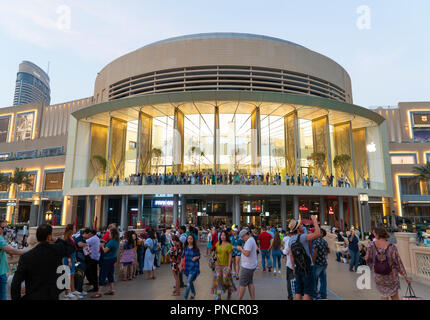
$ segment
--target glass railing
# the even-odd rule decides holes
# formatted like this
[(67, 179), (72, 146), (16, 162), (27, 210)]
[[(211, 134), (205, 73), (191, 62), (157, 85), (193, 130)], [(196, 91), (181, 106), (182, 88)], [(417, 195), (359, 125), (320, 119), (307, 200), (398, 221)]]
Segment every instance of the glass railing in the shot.
[[(157, 175), (133, 176), (123, 179), (114, 179), (104, 180), (102, 179), (89, 183), (85, 180), (73, 180), (73, 188), (84, 188), (88, 187), (92, 188), (103, 187), (138, 186), (166, 186), (170, 185), (175, 186), (191, 185), (212, 186), (223, 186), (239, 185), (243, 186), (247, 185), (252, 186), (269, 186), (314, 187), (341, 188), (355, 188), (347, 182), (335, 180), (331, 183), (308, 177), (298, 179), (289, 177), (289, 178), (274, 175), (270, 176), (248, 175), (221, 175), (217, 176), (211, 175), (189, 175), (185, 174), (180, 176), (170, 175)], [(370, 181), (361, 185), (357, 185), (357, 189), (371, 189), (384, 190), (384, 184), (374, 182)]]
[(46, 158), (51, 157), (63, 156), (67, 154), (64, 152), (53, 155), (39, 155), (28, 157), (12, 157), (5, 159), (0, 159), (0, 162), (5, 162), (21, 160), (36, 159)]

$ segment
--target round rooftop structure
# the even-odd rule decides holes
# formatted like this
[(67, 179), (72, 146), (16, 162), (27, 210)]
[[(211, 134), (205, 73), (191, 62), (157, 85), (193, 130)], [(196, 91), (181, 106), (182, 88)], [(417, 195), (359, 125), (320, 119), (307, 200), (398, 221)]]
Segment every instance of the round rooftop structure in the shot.
[(233, 90), (287, 93), (321, 97), (349, 103), (353, 103), (351, 84), (351, 80), (347, 72), (335, 61), (295, 43), (273, 37), (241, 33), (202, 33), (171, 38), (152, 43), (117, 59), (106, 66), (97, 76), (94, 95), (96, 103), (105, 102), (129, 97), (159, 93), (216, 90), (214, 91)]

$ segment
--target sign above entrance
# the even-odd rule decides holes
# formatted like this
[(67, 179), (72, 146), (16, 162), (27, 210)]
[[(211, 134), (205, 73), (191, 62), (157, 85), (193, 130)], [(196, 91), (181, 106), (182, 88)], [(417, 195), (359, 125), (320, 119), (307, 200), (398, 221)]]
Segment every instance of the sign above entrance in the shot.
[(16, 202), (8, 202), (7, 205), (7, 207), (16, 207)]

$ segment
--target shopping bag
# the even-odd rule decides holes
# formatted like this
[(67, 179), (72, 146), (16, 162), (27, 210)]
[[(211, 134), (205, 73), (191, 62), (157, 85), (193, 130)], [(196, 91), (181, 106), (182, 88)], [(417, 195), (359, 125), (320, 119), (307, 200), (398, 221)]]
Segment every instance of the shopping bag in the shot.
[(403, 300), (424, 300), (421, 298), (416, 296), (414, 291), (411, 285), (409, 284), (407, 289), (406, 292), (405, 297), (404, 295)]
[(296, 288), (296, 280), (294, 279), (292, 280), (291, 281), (291, 288), (293, 297), (295, 296)]

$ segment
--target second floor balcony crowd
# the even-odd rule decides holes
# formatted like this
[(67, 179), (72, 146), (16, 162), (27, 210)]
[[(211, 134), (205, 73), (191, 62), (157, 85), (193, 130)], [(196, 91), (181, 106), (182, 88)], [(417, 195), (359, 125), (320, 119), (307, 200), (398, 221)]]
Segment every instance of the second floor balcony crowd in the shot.
[[(128, 178), (122, 179), (118, 176), (110, 179), (106, 181), (106, 186), (150, 185), (238, 185), (281, 186), (279, 185), (294, 186), (323, 187), (340, 187), (351, 188), (351, 184), (347, 177), (341, 176), (336, 179), (333, 175), (326, 177), (323, 182), (311, 175), (302, 174), (298, 176), (286, 174), (283, 178), (280, 173), (272, 174), (254, 174), (226, 173), (199, 172), (185, 173), (183, 172), (179, 174), (166, 173), (158, 174), (143, 173), (143, 174), (132, 175)], [(362, 186), (356, 186), (365, 189), (371, 189), (370, 178), (365, 178)]]

